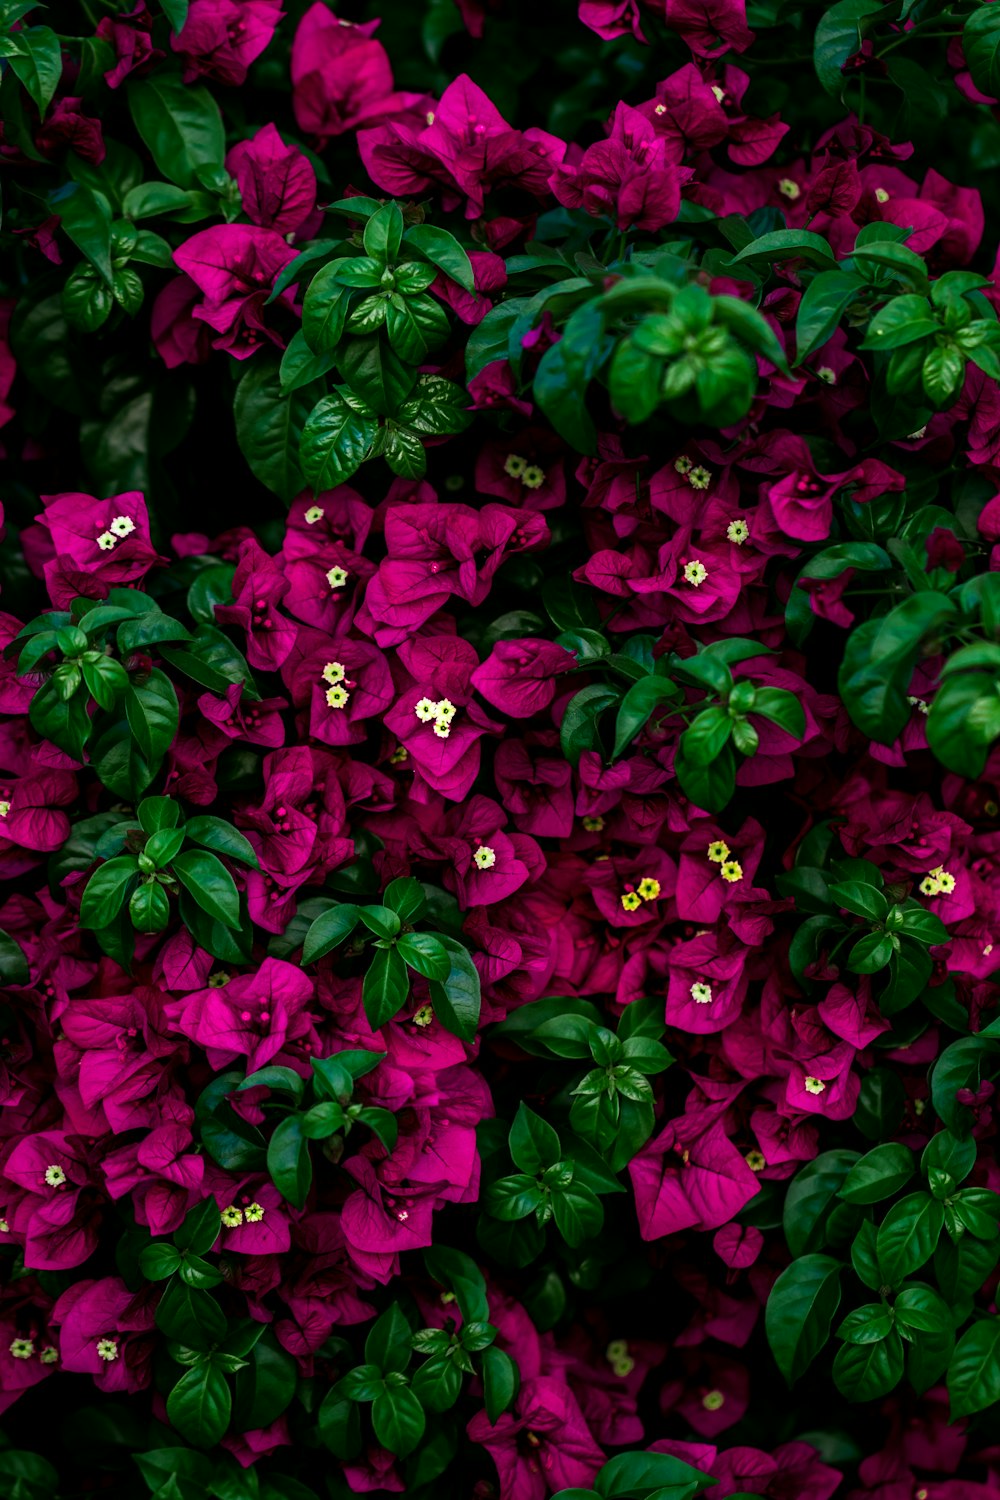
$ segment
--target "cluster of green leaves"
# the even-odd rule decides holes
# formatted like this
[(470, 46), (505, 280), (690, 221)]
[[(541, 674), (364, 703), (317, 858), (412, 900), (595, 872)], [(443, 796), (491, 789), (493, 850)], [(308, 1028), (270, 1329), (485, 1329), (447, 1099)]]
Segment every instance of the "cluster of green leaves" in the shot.
[(244, 1317), (230, 1322), (211, 1291), (225, 1283), (219, 1262), (206, 1260), (220, 1234), (220, 1211), (211, 1197), (192, 1211), (170, 1241), (161, 1238), (146, 1245), (137, 1258), (140, 1272), (149, 1282), (166, 1282), (156, 1307), (156, 1324), (168, 1341), (165, 1352), (173, 1367), (182, 1372), (172, 1381), (166, 1401), (171, 1425), (195, 1448), (210, 1448), (219, 1442), (233, 1422), (240, 1433), (271, 1424), (289, 1407), (297, 1391), (298, 1369), (295, 1359), (282, 1348), (265, 1324)]
[(441, 931), (416, 931), (414, 924), (422, 920), (429, 906), (425, 888), (414, 877), (401, 877), (388, 884), (379, 904), (363, 905), (318, 898), (309, 904), (307, 913), (312, 919), (302, 942), (302, 963), (311, 964), (349, 940), (352, 954), (361, 954), (371, 944), (371, 959), (365, 973), (362, 997), (366, 1016), (375, 1030), (395, 1016), (409, 1000), (412, 971), (426, 981), (433, 1014), (445, 1028), (468, 1042), (475, 1038), (481, 1006), (479, 974), (464, 943)]
[[(734, 678), (731, 668), (743, 661), (768, 654), (768, 648), (748, 639), (730, 638), (711, 643), (689, 658), (673, 653), (654, 657), (655, 637), (642, 634), (628, 636), (618, 650), (613, 651), (605, 635), (593, 628), (577, 627), (561, 632), (556, 641), (577, 653), (578, 671), (609, 674), (610, 681), (590, 683), (569, 700), (559, 730), (563, 756), (575, 766), (584, 750), (603, 750), (602, 717), (614, 713), (613, 741), (607, 758), (615, 760), (630, 748), (654, 716), (658, 724), (675, 715), (687, 721), (678, 743), (673, 769), (684, 793), (696, 805), (710, 812), (720, 811), (733, 798), (740, 759), (754, 756), (760, 743), (754, 717), (775, 723), (796, 740), (805, 734), (805, 716), (799, 699), (790, 691)], [(706, 695), (692, 701), (690, 691)]]
[[(595, 1477), (593, 1489), (573, 1488), (557, 1491), (552, 1500), (692, 1500), (716, 1481), (678, 1457), (656, 1452), (630, 1452), (619, 1454), (603, 1465)], [(750, 1500), (745, 1493), (733, 1495), (732, 1500)]]
[[(880, 869), (869, 861), (844, 857), (835, 834), (829, 824), (822, 824), (801, 842), (792, 869), (775, 877), (779, 894), (794, 899), (796, 911), (805, 915), (790, 944), (789, 961), (796, 980), (808, 988), (816, 970), (828, 973), (842, 966), (849, 974), (873, 976), (873, 992), (882, 1015), (894, 1016), (925, 994), (934, 969), (929, 949), (949, 941), (945, 924), (909, 892), (909, 885), (886, 886)], [(929, 1003), (940, 1005), (944, 997), (939, 995)]]
[[(135, 1453), (135, 1462), (153, 1500), (319, 1500), (316, 1490), (291, 1475), (271, 1470), (265, 1475), (260, 1464), (245, 1469), (230, 1455), (217, 1453), (212, 1456), (192, 1449), (163, 1445)], [(46, 1500), (51, 1500), (56, 1491), (48, 1490)], [(37, 1500), (33, 1494), (23, 1500)]]
[[(1000, 1259), (1000, 1195), (980, 1186), (960, 1187), (976, 1163), (976, 1142), (945, 1129), (932, 1137), (919, 1160), (926, 1186), (900, 1196), (918, 1170), (912, 1150), (897, 1141), (879, 1144), (865, 1154), (841, 1148), (823, 1153), (797, 1175), (786, 1194), (784, 1232), (795, 1259), (776, 1281), (767, 1305), (765, 1328), (778, 1365), (791, 1385), (804, 1373), (834, 1332), (840, 1342), (831, 1371), (839, 1390), (851, 1401), (874, 1400), (892, 1390), (904, 1377), (921, 1393), (946, 1374), (953, 1417), (978, 1411), (1000, 1399), (1000, 1318), (983, 1317), (972, 1301)], [(847, 1266), (837, 1255), (822, 1252), (825, 1245), (848, 1251), (855, 1279), (879, 1296), (852, 1308), (834, 1330)], [(931, 1263), (937, 1287), (912, 1278)]]
[[(265, 361), (247, 370), (236, 396), (237, 435), (247, 461), (260, 479), (288, 500), (306, 481), (319, 492), (347, 481), (367, 459), (383, 457), (393, 473), (409, 478), (422, 477), (426, 467), (424, 440), (459, 433), (470, 421), (464, 390), (440, 376), (418, 372), (449, 338), (450, 324), (445, 308), (427, 289), (441, 271), (470, 293), (475, 286), (469, 255), (450, 232), (423, 222), (419, 211), (358, 196), (335, 203), (328, 210), (362, 223), (360, 233), (343, 240), (320, 239), (306, 247), (277, 279), (271, 300), (311, 274), (304, 296), (302, 326), (293, 336), (278, 366)], [(341, 382), (325, 393), (324, 378), (335, 371)]]
[(627, 258), (603, 263), (589, 246), (580, 252), (572, 239), (560, 250), (536, 243), (507, 267), (518, 293), (523, 282), (540, 288), (500, 301), (472, 334), (467, 345), (467, 374), (470, 379), (495, 359), (508, 359), (516, 376), (523, 378), (523, 338), (545, 314), (552, 318), (562, 335), (540, 359), (531, 383), (532, 396), (557, 432), (578, 452), (596, 453), (597, 427), (587, 406), (588, 390), (595, 381), (604, 388), (616, 413), (632, 424), (643, 423), (661, 409), (679, 422), (725, 426), (744, 418), (757, 391), (757, 354), (785, 373), (788, 369), (780, 342), (760, 312), (744, 300), (712, 294), (691, 279), (693, 264), (671, 247), (637, 248)]
[(258, 869), (257, 855), (245, 837), (225, 819), (203, 813), (184, 819), (179, 802), (168, 796), (142, 798), (132, 819), (115, 820), (98, 839), (93, 852), (103, 861), (89, 878), (81, 897), (80, 926), (93, 930), (104, 951), (129, 967), (134, 949), (135, 933), (163, 932), (170, 921), (172, 896), (178, 899), (180, 918), (202, 948), (226, 962), (248, 963), (253, 942), (246, 902), (220, 855)]
[(616, 1034), (605, 1025), (597, 1007), (588, 1000), (562, 996), (549, 997), (520, 1006), (492, 1031), (493, 1039), (513, 1043), (530, 1056), (586, 1062), (586, 1072), (575, 1071), (562, 1088), (555, 1106), (560, 1116), (568, 1098), (568, 1123), (579, 1139), (600, 1153), (613, 1173), (624, 1169), (649, 1138), (654, 1128), (653, 1091), (648, 1079), (666, 1071), (673, 1059), (660, 1040), (665, 1030), (662, 1001), (656, 998), (637, 999), (624, 1009)]
[[(516, 1397), (521, 1380), (516, 1361), (495, 1346), (496, 1328), (490, 1323), (485, 1281), (476, 1264), (464, 1252), (437, 1246), (424, 1252), (426, 1271), (445, 1291), (442, 1299), (457, 1306), (462, 1322), (447, 1316), (440, 1327), (414, 1328), (415, 1317), (397, 1301), (392, 1303), (371, 1326), (364, 1347), (364, 1362), (348, 1370), (328, 1391), (317, 1413), (320, 1439), (341, 1461), (353, 1461), (363, 1449), (368, 1423), (378, 1444), (404, 1460), (408, 1491), (437, 1479), (455, 1455), (459, 1429), (450, 1414), (460, 1398), (464, 1379), (479, 1378), (488, 1417), (495, 1423)], [(413, 1369), (414, 1356), (425, 1356)]]
[[(573, 1250), (599, 1234), (605, 1221), (601, 1195), (624, 1192), (624, 1188), (599, 1152), (569, 1130), (560, 1131), (522, 1102), (509, 1130), (502, 1121), (489, 1121), (480, 1127), (480, 1149), (483, 1160), (483, 1185), (480, 1201), (483, 1210), (478, 1225), (479, 1242), (493, 1254), (516, 1266), (528, 1265), (544, 1248), (546, 1227), (552, 1222), (561, 1239)], [(603, 1068), (598, 1072), (603, 1093), (605, 1076)]]
[(69, 611), (50, 610), (28, 623), (6, 650), (17, 659), (17, 672), (39, 683), (28, 711), (33, 728), (77, 761), (87, 759), (105, 787), (123, 800), (136, 801), (155, 779), (178, 729), (179, 711), (176, 689), (162, 669), (151, 664), (150, 651), (200, 686), (222, 695), (235, 682), (249, 699), (259, 698), (244, 657), (222, 631), (203, 618), (193, 630), (161, 610), (154, 597), (130, 588), (112, 588), (104, 601), (76, 598)]
[[(390, 1155), (399, 1136), (396, 1118), (389, 1110), (352, 1100), (355, 1084), (378, 1064), (384, 1055), (351, 1048), (324, 1059), (312, 1058), (312, 1075), (306, 1080), (290, 1068), (272, 1064), (250, 1074), (238, 1085), (237, 1092), (264, 1085), (270, 1092), (262, 1107), (265, 1119), (275, 1125), (266, 1144), (266, 1171), (284, 1198), (298, 1208), (302, 1208), (314, 1179), (310, 1142), (322, 1142), (321, 1150), (328, 1160), (338, 1162), (343, 1154), (347, 1137), (354, 1126), (369, 1128)], [(215, 1134), (215, 1155), (232, 1143)], [(252, 1126), (254, 1146), (264, 1132)], [(217, 1108), (213, 1115), (216, 1127), (223, 1125)], [(206, 1138), (206, 1149), (212, 1149)]]

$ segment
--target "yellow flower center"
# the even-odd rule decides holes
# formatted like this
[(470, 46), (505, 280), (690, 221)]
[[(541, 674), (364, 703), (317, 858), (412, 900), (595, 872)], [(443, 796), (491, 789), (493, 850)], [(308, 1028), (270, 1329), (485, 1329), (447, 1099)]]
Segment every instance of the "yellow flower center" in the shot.
[(819, 1095), (826, 1090), (826, 1083), (822, 1080), (811, 1075), (804, 1078), (804, 1086), (807, 1092), (812, 1095)]
[(265, 1215), (265, 1210), (262, 1205), (255, 1201), (246, 1206), (244, 1213), (245, 1218), (248, 1223), (258, 1223), (262, 1221)]
[(492, 847), (484, 845), (479, 845), (473, 855), (474, 862), (480, 870), (488, 870), (494, 867), (496, 863), (496, 855), (495, 851)]
[(540, 489), (545, 479), (545, 471), (536, 465), (532, 465), (525, 468), (521, 476), (521, 482), (523, 486), (532, 490)]
[(621, 894), (620, 898), (623, 909), (629, 912), (634, 911), (639, 908), (642, 903), (639, 894), (635, 891), (629, 891)]
[(341, 567), (337, 566), (333, 566), (327, 571), (326, 576), (327, 581), (332, 591), (336, 592), (343, 588), (348, 580), (349, 575), (347, 571)]
[(727, 860), (721, 867), (721, 874), (723, 879), (729, 883), (736, 883), (742, 880), (743, 876), (743, 871), (742, 866), (738, 860)]
[(745, 1160), (752, 1171), (759, 1172), (763, 1170), (766, 1166), (766, 1159), (761, 1151), (757, 1149), (752, 1149), (746, 1153)]
[(14, 1358), (23, 1360), (31, 1358), (35, 1351), (34, 1340), (23, 1338), (16, 1338), (9, 1344), (9, 1352)]
[(715, 863), (722, 864), (728, 859), (730, 852), (729, 846), (722, 840), (716, 840), (709, 844), (707, 851), (707, 856), (709, 860)]
[(698, 588), (708, 577), (708, 570), (701, 561), (696, 559), (685, 564), (683, 571), (684, 580)]
[(434, 1013), (431, 1004), (425, 1004), (418, 1009), (414, 1014), (412, 1018), (415, 1025), (422, 1028), (429, 1026), (434, 1019)]
[(337, 661), (330, 661), (325, 664), (322, 671), (322, 677), (327, 683), (335, 685), (343, 681), (346, 675), (346, 669), (344, 665)]
[(221, 1220), (224, 1226), (228, 1228), (232, 1228), (239, 1227), (243, 1222), (243, 1213), (241, 1209), (234, 1205), (230, 1205), (221, 1211)]
[(702, 1404), (705, 1409), (712, 1412), (717, 1411), (722, 1408), (725, 1403), (725, 1397), (723, 1393), (717, 1389), (706, 1393), (702, 1400)]
[(103, 1338), (97, 1341), (96, 1347), (96, 1351), (99, 1357), (106, 1362), (110, 1363), (118, 1359), (118, 1340), (115, 1338)]
[(508, 476), (519, 480), (523, 475), (528, 466), (526, 459), (519, 455), (512, 453), (507, 456), (504, 465), (504, 469)]
[(656, 899), (660, 896), (661, 887), (660, 883), (657, 879), (650, 877), (645, 877), (640, 882), (638, 886), (638, 894), (643, 901), (651, 901)]
[(689, 484), (697, 490), (704, 490), (708, 488), (712, 479), (711, 471), (703, 466), (698, 466), (691, 469), (687, 476)]
[(307, 509), (304, 514), (304, 518), (307, 524), (314, 525), (322, 519), (325, 513), (324, 509), (316, 504)]
[(329, 687), (325, 695), (328, 706), (333, 709), (340, 710), (344, 708), (348, 703), (350, 699), (350, 694), (340, 685)]
[(792, 179), (788, 178), (782, 178), (778, 184), (778, 191), (791, 201), (797, 200), (801, 194), (801, 189), (797, 183)]
[(729, 523), (726, 534), (729, 541), (737, 545), (743, 545), (749, 537), (749, 527), (747, 521), (741, 517)]
[(692, 461), (687, 455), (680, 455), (674, 462), (674, 467), (676, 472), (681, 475), (685, 475), (689, 474), (694, 466)]
[(690, 987), (690, 994), (697, 1004), (708, 1004), (712, 1002), (713, 998), (713, 994), (711, 984), (699, 981), (694, 983)]
[(837, 379), (835, 371), (830, 366), (822, 366), (816, 369), (816, 374), (819, 379), (832, 386), (837, 383)]
[(605, 821), (603, 817), (599, 816), (585, 816), (582, 820), (583, 826), (586, 831), (593, 833), (599, 832), (603, 830), (605, 826)]
[(45, 1169), (44, 1180), (47, 1185), (51, 1187), (57, 1187), (66, 1183), (66, 1173), (60, 1165), (56, 1164), (52, 1164)]

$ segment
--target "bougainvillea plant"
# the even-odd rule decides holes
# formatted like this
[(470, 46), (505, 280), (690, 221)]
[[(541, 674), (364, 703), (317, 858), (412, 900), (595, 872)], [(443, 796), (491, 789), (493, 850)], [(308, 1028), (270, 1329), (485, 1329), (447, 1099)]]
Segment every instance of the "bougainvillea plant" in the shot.
[(996, 1500), (1000, 1495), (1000, 1169), (994, 1108), (1000, 1036), (1000, 4), (966, 0), (554, 0), (0, 0), (0, 1495), (16, 1500), (340, 1500), (364, 1492), (432, 1500)]

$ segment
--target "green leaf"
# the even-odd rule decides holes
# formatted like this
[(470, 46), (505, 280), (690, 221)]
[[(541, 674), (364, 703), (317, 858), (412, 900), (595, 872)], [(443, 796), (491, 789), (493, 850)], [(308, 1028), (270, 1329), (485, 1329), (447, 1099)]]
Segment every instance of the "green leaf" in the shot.
[(382, 263), (393, 262), (398, 255), (402, 241), (404, 225), (401, 209), (397, 203), (390, 200), (369, 217), (365, 226), (363, 240), (366, 254)]
[(320, 386), (310, 386), (287, 391), (282, 389), (278, 362), (273, 358), (260, 356), (250, 361), (236, 389), (234, 407), (237, 440), (241, 451), (256, 478), (287, 504), (304, 486), (303, 468), (300, 463), (300, 448), (306, 423), (313, 409)]
[(246, 864), (255, 869), (259, 868), (257, 856), (248, 840), (234, 827), (222, 818), (199, 814), (189, 819), (184, 826), (184, 835), (203, 847)]
[(413, 226), (405, 231), (402, 243), (411, 247), (468, 292), (475, 292), (474, 271), (467, 253), (455, 237), (445, 230), (426, 223)]
[(199, 1448), (210, 1448), (216, 1445), (225, 1434), (231, 1417), (232, 1403), (229, 1388), (223, 1373), (210, 1362), (204, 1362), (189, 1370), (172, 1389), (167, 1398), (167, 1414), (172, 1425), (186, 1441)]
[(801, 364), (813, 353), (822, 347), (835, 332), (845, 311), (857, 300), (865, 285), (864, 280), (855, 273), (837, 270), (822, 272), (815, 276), (806, 288), (800, 301), (796, 319), (796, 363)]
[(732, 798), (735, 788), (736, 764), (732, 748), (725, 744), (717, 757), (708, 764), (693, 762), (685, 752), (683, 735), (675, 759), (674, 769), (682, 790), (694, 805), (707, 812), (720, 812)]
[(267, 1148), (267, 1169), (272, 1181), (284, 1198), (298, 1208), (304, 1206), (312, 1181), (312, 1167), (307, 1138), (303, 1133), (300, 1116), (294, 1115), (281, 1120), (274, 1131)]
[(927, 1192), (917, 1192), (909, 1195), (891, 1207), (878, 1231), (877, 1250), (879, 1261), (891, 1285), (896, 1286), (925, 1263), (933, 1254), (944, 1223), (944, 1206)]
[(136, 930), (143, 933), (161, 932), (167, 925), (170, 913), (169, 902), (166, 892), (159, 883), (152, 879), (140, 885), (132, 894), (129, 903), (129, 917)]
[(989, 4), (979, 4), (967, 17), (962, 34), (962, 50), (974, 84), (981, 93), (994, 98), (1000, 97), (1000, 17)]
[(598, 741), (598, 720), (603, 711), (619, 700), (618, 689), (600, 684), (592, 684), (580, 690), (570, 701), (564, 711), (560, 727), (560, 744), (563, 757), (575, 767), (584, 751), (596, 748)]
[(433, 935), (424, 933), (408, 933), (401, 936), (397, 943), (397, 950), (409, 967), (428, 979), (443, 980), (449, 975), (451, 968), (451, 957), (441, 941)]
[(656, 708), (668, 700), (679, 696), (679, 689), (669, 678), (651, 675), (639, 679), (629, 688), (620, 704), (617, 715), (612, 759), (616, 759), (625, 751), (642, 729)]
[(790, 1386), (800, 1378), (829, 1338), (832, 1321), (840, 1304), (840, 1263), (828, 1255), (808, 1254), (792, 1262), (775, 1282), (766, 1306), (765, 1323), (768, 1341), (780, 1370)]
[(23, 85), (43, 118), (58, 86), (62, 72), (61, 44), (55, 32), (47, 26), (38, 26), (7, 34), (2, 40), (0, 55), (8, 60), (12, 71)]
[(944, 1332), (953, 1329), (954, 1319), (948, 1306), (939, 1294), (930, 1287), (919, 1283), (904, 1287), (895, 1299), (894, 1310), (897, 1321), (910, 1329), (927, 1332)]
[(406, 1002), (409, 994), (409, 979), (404, 961), (395, 948), (375, 948), (371, 963), (364, 977), (362, 998), (366, 1016), (372, 1028), (377, 1029), (395, 1016)]
[(502, 1412), (509, 1409), (516, 1398), (520, 1383), (519, 1367), (508, 1354), (494, 1347), (487, 1347), (482, 1354), (482, 1375), (486, 1410), (489, 1421), (495, 1425)]
[(837, 270), (837, 263), (829, 244), (822, 236), (807, 230), (780, 229), (766, 234), (758, 238), (732, 258), (728, 265), (769, 266), (782, 261), (792, 259), (802, 259), (825, 270)]
[(200, 187), (199, 167), (223, 168), (225, 154), (225, 134), (219, 108), (209, 90), (202, 85), (185, 83), (179, 73), (158, 70), (150, 77), (128, 83), (128, 101), (136, 127), (162, 175), (182, 188), (190, 189)]
[(442, 981), (430, 980), (429, 985), (430, 995), (436, 1016), (445, 1028), (466, 1042), (474, 1040), (478, 1027), (481, 1004), (481, 991), (479, 973), (468, 950), (459, 942), (442, 934), (438, 937), (450, 957), (450, 971)]
[(447, 338), (450, 330), (447, 314), (441, 304), (427, 293), (407, 296), (395, 292), (389, 299), (386, 309), (386, 333), (394, 350), (411, 365), (423, 363)]
[[(631, 1451), (618, 1454), (602, 1466), (595, 1479), (595, 1485), (602, 1500), (619, 1500), (638, 1495), (650, 1500), (686, 1500), (714, 1483), (708, 1475), (673, 1455), (644, 1451)], [(591, 1494), (586, 1491), (569, 1491), (572, 1496)]]
[(204, 1349), (222, 1340), (226, 1332), (226, 1319), (216, 1300), (205, 1291), (191, 1287), (178, 1279), (169, 1282), (156, 1308), (156, 1324), (168, 1337), (193, 1348)]
[(560, 1159), (561, 1149), (559, 1137), (555, 1129), (531, 1109), (522, 1100), (512, 1125), (509, 1137), (509, 1148), (514, 1164), (522, 1171), (534, 1177)]
[(232, 877), (220, 860), (212, 853), (200, 850), (187, 850), (175, 859), (172, 866), (173, 873), (189, 893), (198, 906), (213, 919), (232, 929), (240, 927), (240, 910), (239, 895)]
[(878, 1342), (885, 1338), (893, 1325), (893, 1310), (885, 1303), (865, 1305), (848, 1314), (835, 1333), (838, 1338), (854, 1344), (868, 1344)]
[(306, 480), (318, 491), (330, 489), (348, 481), (369, 455), (378, 427), (372, 415), (355, 410), (338, 390), (315, 405), (304, 426), (300, 444), (300, 460)]
[(321, 914), (309, 927), (303, 946), (302, 963), (308, 965), (323, 957), (353, 932), (360, 920), (360, 911), (357, 906), (345, 903), (336, 905)]
[(209, 1198), (185, 1215), (183, 1223), (174, 1235), (174, 1242), (180, 1249), (199, 1256), (206, 1254), (210, 1251), (218, 1238), (221, 1227), (221, 1220), (219, 1210), (213, 1198)]
[(576, 1248), (585, 1241), (600, 1233), (604, 1220), (603, 1208), (597, 1196), (583, 1184), (575, 1180), (568, 1188), (552, 1191), (552, 1205), (556, 1226), (561, 1236), (571, 1248)]
[(878, 1342), (861, 1344), (846, 1343), (838, 1350), (833, 1363), (833, 1378), (838, 1389), (850, 1401), (871, 1401), (893, 1390), (902, 1377), (904, 1366), (903, 1345), (898, 1333), (892, 1328), (885, 1338)]
[(112, 279), (111, 242), (111, 208), (105, 196), (84, 186), (71, 183), (50, 199), (50, 206), (59, 216), (61, 227), (85, 257), (110, 286)]
[(0, 986), (19, 986), (29, 984), (30, 972), (27, 959), (19, 943), (6, 932), (0, 929)]
[(125, 706), (129, 727), (143, 756), (152, 765), (157, 765), (169, 749), (177, 733), (179, 724), (179, 707), (175, 690), (171, 681), (159, 668), (153, 668), (146, 680), (129, 686), (125, 693)]
[(387, 1386), (382, 1394), (375, 1398), (372, 1408), (372, 1422), (376, 1438), (381, 1445), (397, 1457), (405, 1457), (416, 1448), (424, 1434), (426, 1423), (424, 1412), (415, 1394), (406, 1386)]
[(165, 1280), (176, 1271), (181, 1262), (181, 1255), (174, 1246), (165, 1242), (157, 1242), (145, 1247), (139, 1258), (140, 1270), (145, 1278), (152, 1281)]
[(910, 1180), (915, 1169), (912, 1152), (901, 1144), (890, 1142), (875, 1147), (854, 1164), (838, 1192), (838, 1196), (846, 1201), (865, 1205), (878, 1202), (892, 1196)]
[(236, 1428), (241, 1431), (260, 1430), (277, 1420), (292, 1402), (298, 1384), (298, 1368), (294, 1357), (287, 1353), (268, 1330), (254, 1345), (247, 1363), (236, 1373), (234, 1416)]
[(991, 746), (1000, 735), (1000, 693), (996, 676), (986, 672), (971, 671), (945, 678), (936, 692), (926, 724), (928, 742), (935, 755), (949, 769), (972, 780), (981, 775)]
[(540, 408), (560, 436), (580, 453), (589, 454), (595, 452), (596, 430), (586, 406), (587, 387), (599, 368), (605, 349), (603, 315), (596, 302), (585, 304), (571, 316), (559, 341), (547, 349), (543, 355), (534, 378), (533, 393)]
[(953, 1420), (982, 1410), (1000, 1400), (1000, 1318), (994, 1316), (976, 1321), (960, 1339), (948, 1368), (947, 1377), (951, 1416)]
[(341, 348), (338, 358), (340, 372), (352, 391), (373, 411), (386, 416), (394, 415), (405, 401), (414, 384), (415, 374), (382, 338), (374, 334), (365, 337), (349, 339)]
[(138, 874), (138, 860), (132, 855), (123, 855), (107, 861), (92, 874), (83, 892), (80, 909), (80, 926), (91, 929), (102, 929), (110, 925), (124, 905), (130, 886)]
[(344, 286), (338, 275), (338, 261), (333, 261), (320, 269), (307, 288), (303, 301), (302, 335), (314, 355), (335, 354), (341, 341), (350, 305), (350, 290)]

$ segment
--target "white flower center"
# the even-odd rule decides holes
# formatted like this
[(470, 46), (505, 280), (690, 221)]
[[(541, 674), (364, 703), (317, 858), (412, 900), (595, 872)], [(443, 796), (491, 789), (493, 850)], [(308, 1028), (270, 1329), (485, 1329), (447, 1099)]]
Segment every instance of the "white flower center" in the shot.
[(749, 527), (747, 521), (741, 517), (729, 523), (726, 534), (729, 541), (737, 545), (743, 545), (749, 537)]
[(126, 515), (121, 515), (112, 519), (110, 523), (109, 529), (116, 538), (123, 539), (136, 530), (134, 519)]
[(487, 870), (493, 868), (496, 863), (496, 855), (495, 851), (492, 847), (484, 845), (479, 845), (475, 851), (473, 857), (474, 862), (480, 870)]
[(327, 581), (332, 591), (337, 592), (342, 589), (347, 582), (349, 576), (348, 571), (338, 566), (333, 566), (327, 571), (326, 576)]
[(307, 509), (303, 516), (308, 525), (314, 525), (324, 517), (325, 513), (324, 509), (316, 504)]
[(697, 1004), (708, 1004), (712, 1002), (713, 998), (712, 986), (704, 982), (699, 981), (692, 984), (690, 988), (690, 994)]
[(683, 571), (684, 580), (695, 587), (699, 587), (708, 578), (708, 570), (702, 562), (696, 559), (685, 564)]
[(804, 1082), (804, 1086), (807, 1092), (812, 1095), (818, 1095), (825, 1091), (826, 1087), (826, 1083), (820, 1079), (810, 1075), (805, 1078)]
[(47, 1185), (53, 1187), (57, 1187), (62, 1185), (67, 1181), (65, 1172), (61, 1166), (57, 1164), (52, 1164), (45, 1169), (44, 1180)]
[(97, 1341), (96, 1349), (99, 1357), (103, 1360), (109, 1363), (118, 1359), (118, 1342), (117, 1338), (103, 1338)]

